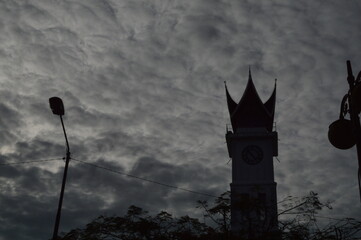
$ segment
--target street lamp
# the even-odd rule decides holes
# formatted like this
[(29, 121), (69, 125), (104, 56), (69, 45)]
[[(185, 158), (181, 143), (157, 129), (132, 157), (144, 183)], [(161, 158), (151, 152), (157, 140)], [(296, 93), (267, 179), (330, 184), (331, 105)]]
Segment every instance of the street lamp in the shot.
[(70, 150), (66, 132), (65, 129), (62, 116), (64, 115), (64, 107), (63, 103), (61, 99), (57, 97), (53, 97), (49, 99), (49, 101), (50, 107), (54, 115), (58, 115), (60, 118), (65, 138), (66, 142), (66, 157), (65, 166), (62, 183), (58, 207), (55, 224), (53, 234), (53, 240), (56, 240), (57, 238), (59, 226), (61, 213), (63, 199), (65, 184), (66, 184), (67, 172), (70, 159)]
[[(328, 133), (328, 137), (331, 144), (335, 147), (341, 149), (349, 149), (356, 144), (358, 161), (358, 181), (359, 185), (360, 201), (361, 199), (361, 134), (361, 130), (360, 123), (359, 114), (361, 110), (361, 70), (356, 79), (353, 75), (352, 70), (351, 63), (349, 60), (346, 62), (348, 75), (347, 79), (349, 86), (349, 90), (343, 98), (341, 102), (340, 114), (339, 119), (330, 124)], [(349, 119), (345, 119), (345, 115), (349, 114)]]

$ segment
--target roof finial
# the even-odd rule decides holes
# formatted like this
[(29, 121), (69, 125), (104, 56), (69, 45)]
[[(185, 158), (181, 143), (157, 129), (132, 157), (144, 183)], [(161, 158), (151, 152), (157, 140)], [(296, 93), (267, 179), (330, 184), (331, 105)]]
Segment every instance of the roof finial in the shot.
[(252, 80), (251, 71), (251, 66), (249, 64), (249, 80)]
[(227, 93), (227, 90), (228, 92), (226, 81), (224, 79), (224, 85)]

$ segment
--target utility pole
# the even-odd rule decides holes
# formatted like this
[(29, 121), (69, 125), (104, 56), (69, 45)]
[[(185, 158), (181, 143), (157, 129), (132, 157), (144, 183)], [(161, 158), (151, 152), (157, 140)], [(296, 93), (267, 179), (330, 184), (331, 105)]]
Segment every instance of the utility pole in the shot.
[[(349, 60), (346, 62), (347, 68), (347, 81), (349, 85), (349, 89), (347, 93), (343, 98), (341, 102), (340, 116), (339, 119), (330, 124), (329, 128), (328, 137), (330, 142), (334, 147), (345, 150), (345, 149), (349, 149), (356, 145), (357, 152), (358, 166), (358, 182), (359, 186), (360, 202), (361, 200), (361, 134), (361, 130), (359, 114), (361, 110), (361, 70), (355, 80), (352, 70), (351, 63)], [(349, 119), (345, 119), (345, 115), (349, 114)]]
[(63, 130), (66, 143), (66, 157), (65, 166), (62, 183), (59, 201), (57, 213), (54, 227), (53, 236), (52, 240), (56, 240), (58, 237), (58, 231), (60, 222), (62, 205), (67, 176), (67, 174), (70, 158), (70, 150), (66, 132), (62, 116), (64, 115), (64, 107), (63, 103), (61, 99), (57, 97), (53, 97), (49, 99), (50, 107), (53, 113), (54, 114), (59, 116), (60, 118)]

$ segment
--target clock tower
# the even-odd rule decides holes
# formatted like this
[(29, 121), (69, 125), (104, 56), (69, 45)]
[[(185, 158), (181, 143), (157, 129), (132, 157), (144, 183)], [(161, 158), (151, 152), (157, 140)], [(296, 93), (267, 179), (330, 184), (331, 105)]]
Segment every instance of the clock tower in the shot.
[(230, 184), (231, 190), (231, 230), (234, 235), (240, 235), (246, 238), (251, 238), (269, 235), (276, 232), (278, 220), (277, 215), (277, 202), (276, 183), (274, 179), (273, 157), (278, 155), (278, 143), (277, 132), (273, 130), (273, 123), (275, 110), (276, 88), (276, 84), (273, 92), (270, 98), (264, 104), (261, 100), (252, 81), (251, 73), (249, 70), (249, 77), (247, 85), (243, 95), (238, 104), (231, 98), (226, 85), (226, 90), (227, 102), (231, 121), (232, 129), (227, 128), (226, 139), (229, 156), (232, 160), (232, 183)]

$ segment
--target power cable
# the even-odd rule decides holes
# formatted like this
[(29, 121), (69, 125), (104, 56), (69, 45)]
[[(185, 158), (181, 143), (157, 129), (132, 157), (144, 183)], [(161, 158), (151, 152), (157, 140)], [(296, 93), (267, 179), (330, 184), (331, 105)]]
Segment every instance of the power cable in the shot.
[[(157, 181), (151, 180), (133, 175), (102, 166), (97, 165), (95, 164), (72, 158), (71, 159), (73, 160), (84, 164), (87, 165), (101, 169), (112, 172), (116, 174), (122, 175), (144, 181), (159, 185), (166, 187), (175, 189), (188, 192), (191, 193), (210, 197), (217, 198), (219, 197), (217, 196), (192, 190), (179, 187), (163, 183)], [(28, 161), (14, 162), (4, 163), (0, 163), (0, 167), (3, 166), (18, 165), (25, 164), (29, 164), (42, 162), (46, 162), (62, 160), (65, 158), (50, 158), (52, 159), (47, 159)], [(318, 218), (322, 218), (324, 219), (335, 220), (343, 221), (346, 219), (335, 218), (317, 215), (314, 217)], [(354, 219), (355, 221), (359, 222), (358, 220)], [(279, 202), (280, 203), (283, 201)], [(348, 219), (347, 217), (346, 220)]]
[(113, 173), (130, 177), (140, 180), (148, 182), (166, 187), (175, 189), (188, 192), (191, 193), (206, 196), (216, 198), (218, 198), (218, 196), (213, 195), (206, 193), (204, 193), (188, 189), (175, 186), (160, 182), (144, 178), (140, 177), (130, 174), (126, 173), (116, 170), (102, 166), (97, 165), (92, 163), (90, 163), (80, 160), (72, 158), (71, 159), (73, 160), (87, 165), (101, 169), (112, 172)]
[(16, 162), (0, 163), (0, 166), (18, 165), (25, 164), (37, 163), (42, 162), (46, 162), (58, 160), (62, 160), (64, 158), (53, 158), (51, 159), (36, 160), (30, 161), (26, 161)]

